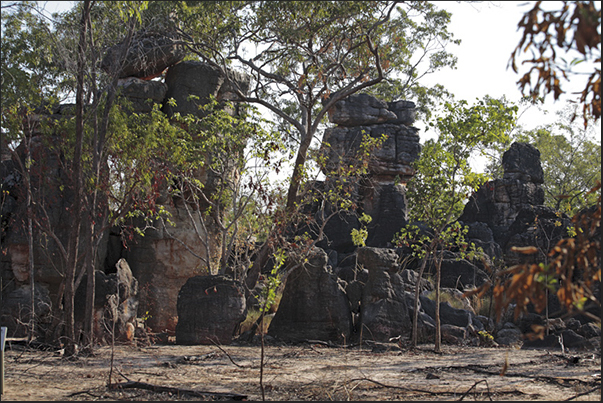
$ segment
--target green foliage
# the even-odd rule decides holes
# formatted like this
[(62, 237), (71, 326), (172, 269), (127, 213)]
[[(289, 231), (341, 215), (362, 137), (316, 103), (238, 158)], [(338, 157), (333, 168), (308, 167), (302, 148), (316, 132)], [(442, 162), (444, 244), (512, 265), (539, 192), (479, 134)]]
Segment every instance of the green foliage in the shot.
[[(59, 96), (59, 85), (61, 81), (63, 72), (59, 69), (55, 62), (49, 23), (35, 11), (35, 2), (19, 2), (13, 7), (2, 10), (2, 32), (1, 45), (2, 51), (0, 55), (2, 74), (1, 96), (2, 102), (2, 125), (3, 129), (10, 125), (10, 120), (20, 119), (37, 107), (41, 106), (46, 102), (56, 102)], [(3, 130), (3, 137), (7, 140), (18, 138), (20, 132), (12, 130)]]
[(277, 294), (277, 290), (281, 283), (279, 272), (284, 266), (286, 262), (287, 256), (284, 250), (281, 249), (276, 251), (273, 255), (275, 262), (274, 266), (271, 271), (269, 276), (265, 280), (259, 296), (261, 302), (260, 305), (260, 314), (266, 314), (272, 306), (276, 302)]
[(366, 240), (368, 237), (368, 230), (366, 226), (372, 221), (372, 217), (363, 212), (358, 221), (362, 224), (360, 229), (353, 228), (351, 231), (352, 241), (355, 246), (360, 247), (364, 247), (366, 244)]
[(439, 133), (438, 140), (428, 140), (423, 146), (420, 157), (415, 163), (416, 175), (410, 182), (408, 195), (411, 220), (424, 221), (430, 225), (442, 228), (459, 217), (466, 201), (472, 192), (489, 179), (488, 175), (474, 172), (469, 162), (471, 156), (485, 151), (488, 147), (508, 141), (508, 133), (514, 125), (517, 108), (503, 99), (499, 100), (486, 97), (470, 107), (465, 100), (444, 104), (444, 116), (437, 118), (435, 124), (431, 124)]

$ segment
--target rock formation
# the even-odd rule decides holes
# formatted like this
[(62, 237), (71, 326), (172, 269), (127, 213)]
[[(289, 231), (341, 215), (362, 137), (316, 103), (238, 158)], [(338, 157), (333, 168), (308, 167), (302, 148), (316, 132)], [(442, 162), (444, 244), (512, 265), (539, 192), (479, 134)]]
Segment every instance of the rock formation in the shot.
[[(383, 134), (386, 138), (381, 147), (377, 148), (371, 156), (368, 168), (369, 174), (362, 181), (357, 191), (357, 201), (359, 211), (370, 215), (372, 220), (368, 227), (368, 238), (366, 244), (370, 246), (383, 247), (391, 246), (392, 237), (407, 223), (407, 208), (405, 194), (405, 185), (414, 175), (412, 164), (418, 157), (420, 149), (418, 130), (412, 126), (415, 116), (415, 104), (408, 101), (402, 101), (386, 103), (366, 94), (355, 94), (335, 104), (329, 114), (329, 120), (338, 125), (325, 130), (322, 149), (327, 161), (323, 172), (327, 178), (333, 177), (338, 165), (345, 165), (358, 157), (364, 135), (379, 139)], [(351, 229), (360, 227), (353, 216), (347, 217), (336, 217), (329, 222), (325, 231), (328, 239), (337, 243), (333, 246), (321, 245), (326, 248), (349, 254), (355, 248), (350, 235)]]
[[(502, 252), (508, 265), (518, 263), (520, 256), (511, 251), (511, 247), (533, 245), (541, 247), (541, 255), (535, 255), (534, 259), (542, 258), (557, 241), (566, 235), (565, 230), (569, 224), (569, 217), (544, 206), (543, 173), (540, 162), (540, 152), (533, 146), (527, 143), (515, 142), (503, 155), (503, 178), (488, 182), (482, 186), (472, 195), (459, 220), (474, 230), (468, 235), (495, 256)], [(493, 240), (498, 246), (492, 245)]]

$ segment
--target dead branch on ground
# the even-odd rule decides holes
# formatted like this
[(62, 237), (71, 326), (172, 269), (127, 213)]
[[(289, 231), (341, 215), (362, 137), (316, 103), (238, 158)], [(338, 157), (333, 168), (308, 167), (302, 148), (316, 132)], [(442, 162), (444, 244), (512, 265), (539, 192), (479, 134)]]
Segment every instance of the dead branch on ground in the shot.
[(111, 389), (143, 389), (152, 391), (156, 393), (170, 393), (176, 395), (176, 396), (187, 395), (195, 397), (210, 398), (228, 400), (247, 400), (247, 395), (238, 394), (236, 393), (220, 392), (200, 391), (171, 387), (162, 386), (150, 384), (144, 382), (132, 381), (126, 381), (128, 382), (114, 383), (107, 386)]

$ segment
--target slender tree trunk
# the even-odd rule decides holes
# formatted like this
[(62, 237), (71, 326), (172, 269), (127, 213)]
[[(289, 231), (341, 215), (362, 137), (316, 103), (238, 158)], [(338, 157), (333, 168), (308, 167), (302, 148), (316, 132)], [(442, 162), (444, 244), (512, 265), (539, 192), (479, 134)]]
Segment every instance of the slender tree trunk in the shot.
[(76, 120), (75, 145), (73, 165), (74, 199), (72, 210), (73, 222), (69, 239), (67, 267), (65, 281), (65, 320), (66, 334), (65, 355), (70, 356), (75, 354), (76, 339), (74, 317), (74, 299), (75, 293), (74, 284), (78, 253), (81, 222), (83, 189), (82, 188), (82, 157), (84, 126), (84, 88), (86, 36), (87, 23), (91, 5), (89, 0), (85, 0), (83, 5), (80, 23), (80, 34), (78, 48), (77, 71), (76, 114)]
[(429, 255), (427, 255), (423, 260), (420, 268), (417, 281), (415, 286), (414, 305), (414, 309), (413, 314), (414, 316), (412, 326), (412, 334), (411, 339), (413, 347), (417, 347), (418, 343), (418, 328), (419, 306), (419, 299), (421, 288), (421, 283), (423, 274), (426, 267)]
[(434, 351), (437, 353), (441, 353), (441, 331), (440, 308), (440, 295), (441, 273), (441, 267), (443, 256), (443, 251), (439, 250), (439, 255), (436, 259), (436, 278), (435, 293), (436, 291), (435, 300), (435, 319), (436, 325), (435, 334)]
[(30, 280), (30, 295), (31, 299), (30, 314), (30, 320), (29, 327), (30, 325), (29, 341), (31, 342), (35, 336), (35, 322), (36, 324), (35, 315), (36, 315), (35, 308), (35, 272), (33, 246), (33, 225), (32, 221), (33, 213), (32, 209), (31, 178), (30, 172), (31, 162), (31, 130), (27, 136), (26, 175), (27, 186), (26, 190), (27, 194), (26, 200), (27, 212), (28, 254), (28, 260)]
[(297, 153), (296, 159), (287, 194), (286, 207), (288, 213), (294, 211), (297, 201), (297, 196), (301, 183), (307, 157), (307, 154), (313, 138), (314, 133), (309, 130), (308, 123), (310, 120), (306, 113), (302, 112), (302, 123), (305, 133), (301, 133), (301, 143)]

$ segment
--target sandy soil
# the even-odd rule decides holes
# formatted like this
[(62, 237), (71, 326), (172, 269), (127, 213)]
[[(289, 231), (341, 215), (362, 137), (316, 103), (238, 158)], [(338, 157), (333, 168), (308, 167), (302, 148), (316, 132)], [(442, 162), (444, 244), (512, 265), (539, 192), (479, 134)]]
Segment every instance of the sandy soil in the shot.
[[(443, 354), (434, 354), (432, 345), (423, 345), (416, 349), (400, 348), (395, 344), (358, 348), (329, 347), (315, 343), (307, 343), (295, 346), (266, 346), (263, 372), (264, 399), (269, 400), (538, 400), (558, 401), (567, 399), (601, 401), (601, 352), (572, 352), (443, 346)], [(260, 346), (194, 346), (156, 345), (148, 347), (115, 346), (112, 382), (125, 386), (143, 386), (147, 384), (208, 393), (195, 396), (179, 393), (174, 390), (154, 391), (138, 388), (107, 388), (111, 365), (111, 347), (98, 348), (93, 356), (67, 360), (57, 352), (28, 349), (22, 346), (8, 345), (5, 354), (5, 379), (3, 401), (80, 400), (223, 400), (227, 398), (250, 400), (262, 400), (260, 385)], [(499, 375), (506, 365), (505, 376)]]

